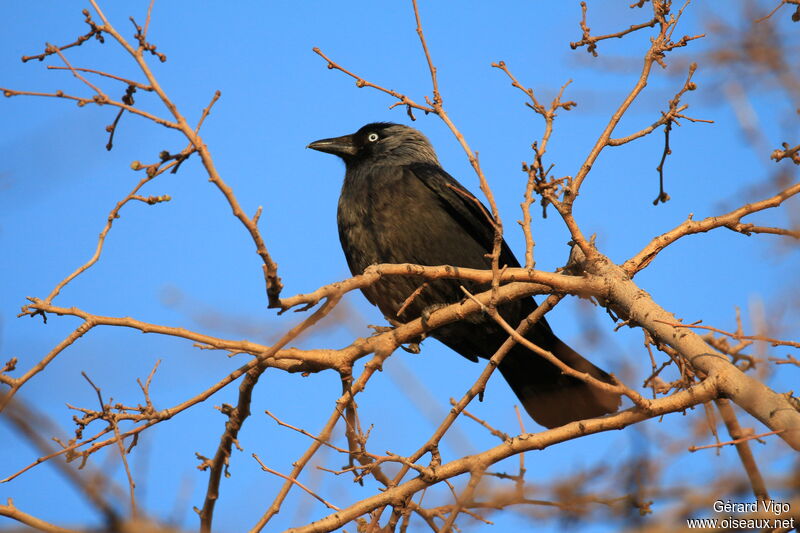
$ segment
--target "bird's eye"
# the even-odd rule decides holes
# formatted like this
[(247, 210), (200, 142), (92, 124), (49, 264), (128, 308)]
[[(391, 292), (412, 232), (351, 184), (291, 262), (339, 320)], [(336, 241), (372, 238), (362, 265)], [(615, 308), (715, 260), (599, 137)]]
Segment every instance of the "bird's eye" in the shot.
[(378, 134), (373, 132), (368, 135), (367, 140), (370, 142), (375, 142), (379, 140), (379, 136)]

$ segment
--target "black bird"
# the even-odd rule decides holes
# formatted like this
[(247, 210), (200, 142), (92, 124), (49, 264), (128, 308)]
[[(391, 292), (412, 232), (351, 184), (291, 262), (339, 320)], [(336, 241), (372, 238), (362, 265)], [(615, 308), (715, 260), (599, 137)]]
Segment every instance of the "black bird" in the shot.
[[(388, 123), (371, 123), (350, 135), (311, 142), (307, 147), (339, 156), (345, 161), (346, 171), (338, 207), (338, 227), (341, 244), (351, 272), (356, 276), (373, 263), (410, 263), (431, 266), (443, 265), (479, 269), (490, 269), (490, 261), (486, 256), (493, 248), (494, 230), (486, 209), (457, 181), (442, 169), (430, 142), (421, 132), (404, 125)], [(563, 373), (540, 356), (517, 344), (502, 360), (499, 370), (533, 419), (547, 428), (616, 411), (621, 397), (600, 390)], [(397, 316), (405, 300), (424, 282), (420, 277), (385, 277), (362, 291), (368, 300), (394, 321), (408, 322), (443, 306), (461, 301), (464, 297), (461, 285), (474, 294), (487, 290), (489, 285), (450, 279), (429, 281), (420, 294)], [(509, 336), (490, 317), (479, 314), (434, 330), (429, 334), (471, 361), (490, 357)], [(525, 337), (571, 366), (609, 383), (610, 376), (563, 343), (542, 317)], [(514, 327), (537, 307), (533, 297), (499, 305), (498, 311)], [(500, 266), (518, 267), (519, 263), (504, 241), (500, 257)]]

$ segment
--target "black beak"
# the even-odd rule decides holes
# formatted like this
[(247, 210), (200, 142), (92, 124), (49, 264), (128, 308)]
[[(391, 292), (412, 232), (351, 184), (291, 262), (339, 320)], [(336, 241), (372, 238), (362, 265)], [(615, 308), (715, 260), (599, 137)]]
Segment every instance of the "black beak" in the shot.
[(307, 145), (307, 147), (315, 150), (332, 154), (339, 156), (343, 158), (355, 156), (357, 151), (352, 134), (339, 137), (317, 140)]

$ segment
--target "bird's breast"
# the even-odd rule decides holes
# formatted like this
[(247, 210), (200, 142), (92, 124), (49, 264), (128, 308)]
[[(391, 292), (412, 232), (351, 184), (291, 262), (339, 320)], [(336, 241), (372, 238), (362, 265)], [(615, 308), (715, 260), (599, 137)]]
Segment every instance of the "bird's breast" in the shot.
[(338, 206), (338, 223), (341, 242), (352, 272), (359, 275), (367, 266), (376, 263), (411, 263), (427, 265), (449, 265), (474, 268), (486, 268), (488, 264), (484, 257), (487, 252), (451, 214), (443, 205), (442, 199), (411, 172), (401, 166), (394, 169), (384, 167), (378, 172), (348, 172), (346, 176)]
[(421, 198), (399, 175), (396, 179), (370, 180), (357, 177), (345, 180), (339, 201), (337, 218), (341, 243), (351, 269), (354, 274), (361, 273), (369, 264), (407, 262), (413, 254), (409, 253), (418, 237), (412, 218), (415, 210), (419, 209)]
[[(341, 244), (351, 272), (355, 275), (361, 274), (368, 266), (378, 263), (409, 263), (429, 266), (448, 265), (473, 268), (487, 268), (486, 251), (452, 215), (440, 197), (411, 171), (402, 167), (373, 169), (362, 172), (348, 170), (338, 205), (338, 225)], [(425, 283), (425, 290), (406, 309), (401, 319), (407, 320), (419, 316), (424, 310), (458, 301), (464, 296), (459, 286), (467, 285), (469, 290), (478, 289), (465, 282), (445, 279), (427, 282), (423, 279), (412, 276), (388, 276), (363, 291), (369, 300), (380, 308), (386, 316), (394, 317), (409, 296)]]

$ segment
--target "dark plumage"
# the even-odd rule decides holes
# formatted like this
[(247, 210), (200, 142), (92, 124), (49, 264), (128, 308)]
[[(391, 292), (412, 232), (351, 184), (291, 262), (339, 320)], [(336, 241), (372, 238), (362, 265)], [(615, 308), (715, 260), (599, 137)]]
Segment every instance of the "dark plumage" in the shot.
[[(342, 157), (347, 167), (338, 207), (338, 224), (340, 240), (351, 272), (355, 275), (374, 263), (411, 263), (431, 266), (446, 265), (479, 269), (491, 268), (486, 255), (492, 248), (494, 232), (484, 207), (457, 181), (443, 170), (430, 143), (422, 133), (405, 125), (376, 123), (364, 126), (354, 134), (312, 142), (308, 147)], [(554, 427), (573, 421), (617, 411), (620, 396), (606, 393), (562, 373), (553, 365), (518, 344), (504, 358), (499, 369), (532, 418), (543, 426)], [(410, 321), (436, 308), (463, 300), (460, 284), (474, 294), (487, 290), (488, 286), (461, 280), (432, 280), (399, 317), (397, 312), (406, 300), (423, 282), (420, 278), (392, 276), (364, 289), (364, 295), (388, 317), (403, 322)], [(432, 336), (472, 361), (490, 357), (509, 336), (490, 318), (483, 315), (474, 315), (464, 320), (441, 327), (431, 332)], [(608, 382), (609, 375), (585, 359), (556, 337), (545, 320), (541, 318), (526, 337), (574, 368)], [(498, 306), (500, 313), (514, 327), (537, 307), (532, 297)], [(520, 265), (504, 241), (499, 264), (515, 268)]]

